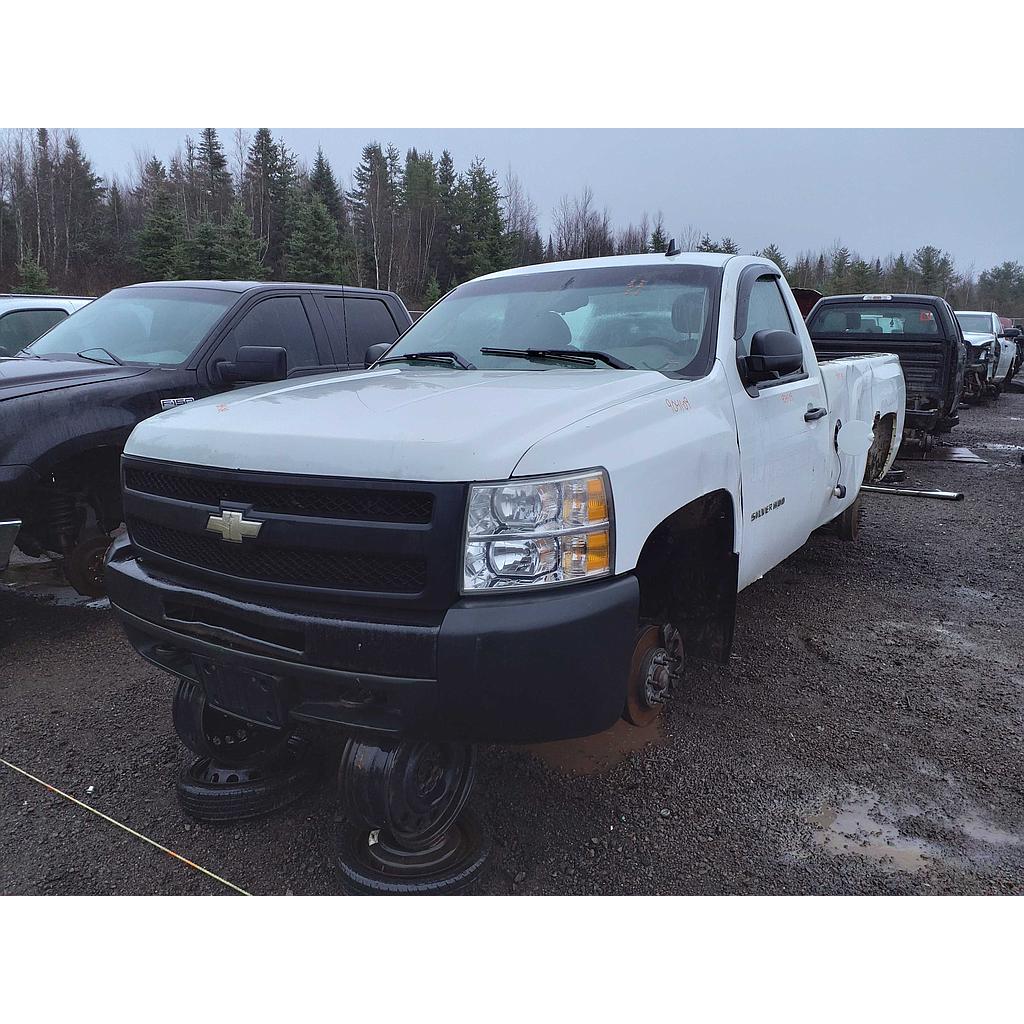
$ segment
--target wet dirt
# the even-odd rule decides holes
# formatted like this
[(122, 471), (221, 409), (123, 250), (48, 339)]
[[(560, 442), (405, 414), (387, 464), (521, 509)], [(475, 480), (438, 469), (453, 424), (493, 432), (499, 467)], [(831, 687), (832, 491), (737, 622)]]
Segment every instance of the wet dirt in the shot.
[[(595, 740), (530, 748), (482, 748), (472, 805), (495, 840), (494, 855), (476, 891), (489, 894), (684, 893), (1024, 893), (1024, 591), (1021, 556), (1024, 543), (1024, 392), (965, 409), (950, 442), (984, 454), (989, 463), (901, 462), (906, 487), (964, 491), (962, 503), (865, 495), (863, 528), (856, 544), (820, 535), (739, 596), (734, 654), (727, 665), (689, 663), (685, 683), (648, 738), (622, 725)], [(0, 754), (254, 893), (338, 893), (333, 859), (334, 763), (326, 763), (323, 784), (289, 809), (268, 819), (220, 828), (201, 827), (184, 816), (174, 799), (174, 781), (188, 760), (169, 722), (173, 681), (135, 656), (108, 610), (65, 606), (0, 586)], [(209, 893), (227, 890), (0, 767), (0, 893)]]
[(629, 755), (642, 751), (650, 745), (659, 745), (666, 742), (658, 720), (644, 728), (634, 727), (621, 720), (610, 729), (600, 734), (573, 740), (529, 745), (523, 748), (554, 770), (571, 775), (590, 775), (609, 770), (627, 759)]
[(915, 445), (902, 445), (897, 456), (897, 461), (956, 462), (988, 464), (970, 448), (959, 446), (943, 444), (926, 448), (922, 448)]
[(3, 584), (20, 595), (61, 606), (78, 607), (109, 608), (109, 602), (105, 599), (97, 599), (79, 594), (70, 586), (65, 577), (62, 562), (46, 558), (29, 558), (15, 550), (8, 568), (2, 575)]

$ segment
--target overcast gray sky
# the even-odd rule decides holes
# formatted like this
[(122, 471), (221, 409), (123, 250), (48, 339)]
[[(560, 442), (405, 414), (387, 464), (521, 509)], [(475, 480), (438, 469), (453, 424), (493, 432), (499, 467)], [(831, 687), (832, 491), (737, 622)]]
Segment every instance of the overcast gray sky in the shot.
[[(400, 149), (450, 150), (460, 170), (477, 154), (502, 175), (510, 163), (538, 207), (543, 234), (559, 197), (589, 184), (599, 206), (607, 206), (616, 226), (661, 210), (672, 235), (689, 223), (717, 238), (729, 234), (746, 253), (774, 241), (789, 256), (800, 250), (825, 248), (838, 239), (865, 257), (933, 244), (950, 251), (961, 268), (983, 269), (1008, 259), (1024, 261), (1024, 130), (734, 130), (370, 129), (272, 129), (309, 162), (320, 143), (340, 179), (347, 183), (366, 141), (392, 142)], [(80, 129), (81, 139), (99, 174), (123, 174), (134, 165), (134, 152), (152, 152), (166, 160), (193, 129)], [(219, 129), (230, 154), (232, 129)]]

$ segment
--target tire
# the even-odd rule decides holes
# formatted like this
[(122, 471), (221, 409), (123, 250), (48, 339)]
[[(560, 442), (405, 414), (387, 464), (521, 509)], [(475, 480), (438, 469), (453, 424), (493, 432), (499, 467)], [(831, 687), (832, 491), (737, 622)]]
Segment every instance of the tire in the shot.
[(177, 796), (182, 809), (193, 818), (201, 822), (215, 824), (253, 819), (278, 811), (302, 797), (316, 781), (320, 765), (313, 746), (301, 737), (292, 736), (277, 765), (248, 768), (221, 766), (205, 757), (200, 757), (183, 770), (177, 784)]
[(291, 734), (289, 730), (254, 725), (209, 706), (203, 686), (190, 679), (181, 678), (172, 703), (172, 718), (175, 730), (182, 743), (195, 754), (224, 766), (254, 767), (276, 758), (286, 746)]
[(859, 493), (854, 502), (836, 518), (837, 532), (839, 538), (845, 541), (855, 541), (859, 533), (862, 514), (861, 497)]
[(81, 595), (96, 598), (104, 597), (106, 593), (103, 565), (106, 553), (111, 543), (111, 538), (104, 535), (94, 535), (79, 542), (71, 550), (65, 561), (64, 570), (70, 585)]
[(460, 830), (464, 841), (464, 851), (444, 869), (435, 873), (416, 876), (402, 876), (386, 873), (374, 867), (367, 854), (369, 834), (367, 830), (344, 820), (338, 823), (337, 844), (337, 862), (341, 877), (341, 886), (346, 895), (379, 896), (398, 896), (402, 895), (433, 896), (453, 895), (463, 892), (479, 878), (490, 854), (492, 846), (491, 838), (483, 833), (477, 819), (466, 810), (452, 828)]

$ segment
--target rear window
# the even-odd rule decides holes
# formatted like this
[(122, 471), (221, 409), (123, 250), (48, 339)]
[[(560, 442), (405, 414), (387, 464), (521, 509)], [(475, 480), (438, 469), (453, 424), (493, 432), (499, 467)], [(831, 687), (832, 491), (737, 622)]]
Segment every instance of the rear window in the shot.
[(823, 305), (813, 314), (808, 324), (808, 330), (812, 337), (827, 337), (832, 338), (850, 336), (862, 338), (878, 335), (892, 335), (929, 338), (939, 336), (941, 332), (936, 311), (932, 306), (906, 305), (891, 303), (852, 302)]

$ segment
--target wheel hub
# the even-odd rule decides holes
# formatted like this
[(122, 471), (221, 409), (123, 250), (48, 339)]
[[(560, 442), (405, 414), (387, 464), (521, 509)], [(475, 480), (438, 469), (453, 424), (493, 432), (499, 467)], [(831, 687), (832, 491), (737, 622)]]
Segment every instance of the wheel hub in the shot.
[(650, 625), (643, 628), (638, 637), (632, 660), (624, 716), (631, 724), (642, 727), (652, 724), (661, 712), (681, 674), (683, 663), (683, 643), (678, 630), (669, 624), (662, 627)]

